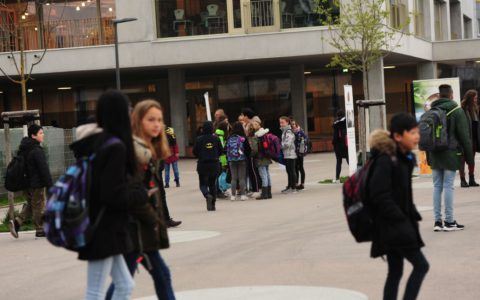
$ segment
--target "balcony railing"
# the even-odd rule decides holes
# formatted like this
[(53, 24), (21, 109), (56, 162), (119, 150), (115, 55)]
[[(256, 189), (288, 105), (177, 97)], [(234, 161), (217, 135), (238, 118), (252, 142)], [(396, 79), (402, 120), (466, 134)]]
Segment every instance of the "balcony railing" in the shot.
[(274, 22), (273, 4), (273, 0), (252, 0), (250, 4), (252, 13), (251, 16), (252, 18), (251, 23), (253, 27), (273, 26)]
[[(24, 49), (27, 50), (49, 49), (60, 48), (93, 46), (105, 44), (113, 44), (114, 40), (114, 32), (112, 18), (102, 18), (99, 25), (98, 19), (94, 18), (92, 19), (64, 20), (56, 21), (49, 21), (39, 28), (39, 24), (35, 22), (23, 23), (22, 28), (24, 36)], [(20, 51), (19, 39), (19, 35), (16, 31), (14, 25), (0, 25), (0, 52), (16, 51)]]

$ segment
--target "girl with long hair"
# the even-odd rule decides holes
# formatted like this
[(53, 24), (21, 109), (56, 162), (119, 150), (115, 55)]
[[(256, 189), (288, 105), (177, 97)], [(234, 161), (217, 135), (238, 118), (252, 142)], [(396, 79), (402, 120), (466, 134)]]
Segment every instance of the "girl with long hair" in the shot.
[[(470, 137), (472, 142), (473, 150), (474, 155), (480, 148), (479, 142), (480, 140), (480, 132), (479, 128), (480, 124), (479, 119), (479, 110), (477, 101), (478, 99), (478, 94), (476, 90), (471, 89), (466, 92), (461, 103), (461, 105), (464, 111), (468, 121)], [(467, 182), (465, 178), (465, 160), (462, 155), (462, 166), (459, 171), (461, 179), (461, 187), (475, 187), (479, 186), (474, 177), (475, 164), (468, 164), (469, 176), (469, 181)]]
[(92, 223), (98, 224), (86, 246), (79, 251), (79, 259), (88, 261), (87, 272), (87, 283), (86, 300), (103, 300), (105, 296), (105, 282), (110, 274), (117, 288), (112, 299), (130, 299), (134, 283), (122, 254), (132, 252), (132, 242), (128, 234), (129, 190), (127, 177), (135, 175), (136, 169), (129, 115), (129, 102), (127, 97), (118, 91), (108, 91), (101, 95), (98, 101), (96, 112), (96, 117), (98, 124), (88, 124), (77, 128), (77, 141), (70, 146), (76, 157), (89, 157), (96, 155), (92, 162), (91, 172), (89, 206), (89, 217)]
[(229, 166), (231, 171), (231, 201), (235, 201), (236, 199), (237, 186), (239, 189), (240, 200), (244, 201), (247, 200), (246, 191), (246, 169), (247, 171), (246, 161), (250, 156), (251, 149), (245, 134), (244, 125), (240, 122), (236, 122), (233, 126), (232, 132), (227, 142), (227, 158), (229, 162)]
[(295, 135), (296, 147), (297, 160), (296, 161), (296, 175), (297, 181), (296, 190), (303, 190), (305, 182), (306, 176), (304, 166), (304, 158), (307, 154), (308, 146), (308, 137), (304, 130), (302, 129), (300, 124), (296, 120), (292, 120), (291, 123), (292, 129)]

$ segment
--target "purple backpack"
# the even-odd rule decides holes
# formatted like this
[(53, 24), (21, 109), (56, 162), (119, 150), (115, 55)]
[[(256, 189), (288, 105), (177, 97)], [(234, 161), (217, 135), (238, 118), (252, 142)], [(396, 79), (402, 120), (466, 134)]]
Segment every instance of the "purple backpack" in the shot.
[[(68, 167), (65, 174), (61, 176), (49, 190), (46, 207), (43, 218), (44, 222), (44, 230), (48, 241), (55, 246), (62, 247), (72, 251), (78, 251), (87, 244), (103, 216), (105, 210), (104, 206), (99, 213), (94, 224), (91, 224), (89, 217), (89, 191), (91, 176), (91, 165), (96, 156), (96, 152), (88, 157), (79, 158), (76, 163)], [(99, 148), (102, 149), (114, 144), (121, 143), (120, 139), (112, 136)]]
[(263, 136), (262, 147), (264, 150), (264, 154), (268, 157), (277, 162), (283, 164), (283, 154), (281, 146), (281, 142), (279, 138), (275, 135), (271, 133), (268, 133)]

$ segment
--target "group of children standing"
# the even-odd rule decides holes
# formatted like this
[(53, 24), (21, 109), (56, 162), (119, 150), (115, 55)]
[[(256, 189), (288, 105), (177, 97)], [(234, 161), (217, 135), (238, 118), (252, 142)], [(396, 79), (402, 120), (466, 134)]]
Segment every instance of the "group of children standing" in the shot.
[[(287, 186), (281, 193), (295, 193), (299, 190), (304, 189), (305, 175), (303, 160), (308, 151), (308, 138), (297, 122), (287, 117), (280, 117), (279, 124), (282, 131), (281, 139), (271, 133), (268, 128), (263, 128), (261, 119), (250, 109), (246, 108), (242, 112), (237, 122), (230, 124), (223, 110), (219, 109), (215, 114), (215, 123), (208, 121), (204, 123), (202, 135), (197, 138), (193, 151), (194, 155), (198, 158), (197, 171), (199, 175), (200, 189), (207, 203), (207, 210), (214, 211), (217, 197), (230, 197), (231, 202), (238, 200), (245, 201), (250, 197), (259, 200), (272, 199), (272, 185), (269, 166), (275, 161), (284, 164), (287, 172), (288, 182)], [(226, 191), (231, 184), (231, 192)]]

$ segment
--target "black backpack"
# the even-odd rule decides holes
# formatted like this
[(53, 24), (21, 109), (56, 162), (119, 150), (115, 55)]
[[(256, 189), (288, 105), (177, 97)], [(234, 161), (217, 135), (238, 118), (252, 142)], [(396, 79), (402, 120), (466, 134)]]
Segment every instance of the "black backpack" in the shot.
[(348, 225), (351, 232), (357, 242), (367, 242), (372, 240), (373, 224), (373, 220), (368, 207), (367, 201), (368, 197), (367, 193), (368, 179), (376, 158), (372, 158), (374, 159), (368, 160), (364, 166), (356, 171), (355, 174), (347, 179), (343, 186), (343, 205)]
[(419, 124), (420, 136), (419, 149), (425, 151), (430, 151), (434, 152), (443, 151), (451, 149), (456, 149), (457, 145), (456, 140), (452, 137), (448, 137), (448, 124), (447, 119), (452, 113), (461, 108), (458, 106), (447, 112), (438, 107), (435, 107), (426, 112), (422, 115)]
[(22, 191), (28, 188), (28, 184), (26, 159), (26, 155), (20, 152), (18, 152), (16, 156), (11, 160), (7, 167), (5, 178), (5, 189), (11, 192), (15, 192)]

